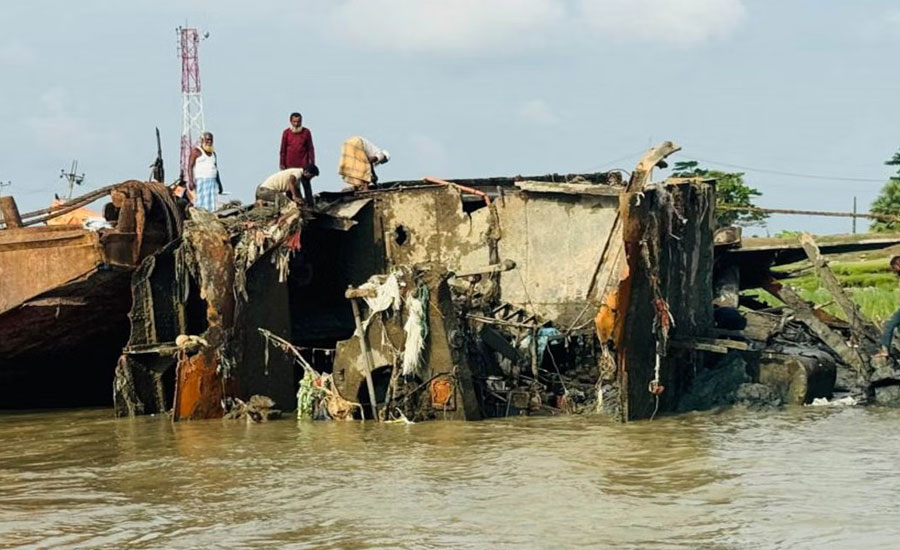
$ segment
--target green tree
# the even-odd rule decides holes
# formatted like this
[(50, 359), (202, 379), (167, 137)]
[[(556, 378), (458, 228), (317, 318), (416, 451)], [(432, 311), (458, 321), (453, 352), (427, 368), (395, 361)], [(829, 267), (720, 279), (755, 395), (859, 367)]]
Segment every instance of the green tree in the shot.
[(790, 238), (795, 239), (800, 237), (804, 232), (797, 230), (783, 230), (778, 232), (773, 236), (776, 238)]
[(765, 220), (770, 216), (766, 213), (760, 212), (723, 209), (719, 206), (755, 207), (753, 199), (762, 195), (760, 191), (747, 185), (744, 181), (744, 173), (733, 173), (699, 168), (698, 162), (694, 161), (675, 162), (673, 177), (699, 177), (712, 178), (716, 180), (716, 213), (717, 227), (736, 226), (765, 226)]
[[(898, 169), (897, 174), (891, 177), (888, 182), (884, 185), (879, 196), (872, 204), (870, 208), (870, 214), (879, 215), (900, 216), (900, 169)], [(900, 222), (879, 220), (874, 222), (870, 225), (870, 231), (877, 232), (900, 232)], [(900, 166), (900, 152), (896, 152), (890, 160), (886, 161), (884, 165), (893, 166)]]

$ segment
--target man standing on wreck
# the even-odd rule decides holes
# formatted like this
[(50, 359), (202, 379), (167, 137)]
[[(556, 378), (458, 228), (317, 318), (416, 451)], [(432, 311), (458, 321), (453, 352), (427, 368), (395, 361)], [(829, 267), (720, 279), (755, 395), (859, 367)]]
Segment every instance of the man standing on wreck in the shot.
[[(900, 309), (898, 309), (886, 323), (882, 334), (881, 343), (881, 350), (874, 357), (888, 357), (890, 354), (894, 332), (900, 325)], [(900, 278), (900, 256), (893, 256), (890, 261), (890, 266), (893, 273)]]
[(295, 112), (290, 115), (290, 126), (283, 131), (280, 149), (280, 170), (292, 168), (299, 168), (304, 169), (315, 164), (315, 151), (310, 130), (302, 126), (302, 114)]
[(213, 134), (209, 132), (203, 132), (199, 146), (193, 149), (189, 158), (187, 174), (188, 180), (188, 188), (194, 192), (194, 207), (212, 212), (216, 210), (216, 195), (223, 192), (217, 164), (217, 159), (213, 142)]

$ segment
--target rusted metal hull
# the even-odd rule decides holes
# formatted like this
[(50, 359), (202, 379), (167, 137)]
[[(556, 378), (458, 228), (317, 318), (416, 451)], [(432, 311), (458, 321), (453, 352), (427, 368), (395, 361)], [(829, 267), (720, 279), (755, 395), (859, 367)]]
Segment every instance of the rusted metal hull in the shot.
[[(125, 320), (130, 303), (128, 288), (130, 269), (109, 266), (107, 254), (96, 232), (78, 228), (58, 227), (35, 227), (0, 231), (0, 351), (0, 361), (9, 362), (20, 356), (33, 355), (38, 352), (49, 355), (57, 351), (78, 348), (78, 342), (112, 330)], [(112, 345), (121, 344), (117, 339)]]
[[(95, 270), (89, 274), (53, 288), (0, 315), (0, 359), (11, 361), (20, 356), (31, 355), (37, 352), (49, 355), (59, 350), (76, 348), (79, 342), (100, 334), (122, 332), (123, 324), (127, 329), (127, 313), (130, 307), (130, 272), (122, 270)], [(116, 341), (119, 345), (125, 342)]]
[(42, 294), (81, 278), (87, 277), (105, 263), (105, 256), (98, 233), (86, 229), (58, 226), (11, 229), (0, 231), (0, 313), (9, 311)]
[[(88, 230), (76, 225), (32, 226), (0, 230), (0, 374), (4, 388), (3, 396), (19, 393), (40, 394), (43, 388), (33, 387), (36, 382), (44, 384), (75, 379), (74, 371), (89, 379), (88, 370), (104, 373), (102, 379), (111, 381), (117, 353), (127, 341), (131, 274), (142, 259), (180, 234), (180, 215), (163, 185), (133, 181), (113, 187), (109, 191), (112, 201), (108, 208), (114, 227), (98, 231)], [(109, 385), (101, 392), (109, 399)], [(0, 406), (9, 405), (5, 398)], [(79, 403), (76, 396), (70, 404)]]
[[(223, 220), (212, 214), (194, 210), (185, 225), (183, 237), (144, 262), (136, 273), (132, 285), (131, 334), (120, 363), (126, 363), (116, 378), (114, 398), (118, 415), (131, 415), (164, 410), (171, 397), (172, 416), (175, 421), (222, 417), (230, 403), (239, 400), (247, 401), (255, 394), (266, 394), (283, 408), (292, 409), (296, 400), (291, 359), (278, 355), (269, 359), (264, 340), (256, 329), (262, 327), (280, 336), (289, 336), (289, 301), (284, 279), (278, 266), (283, 250), (291, 250), (290, 243), (299, 240), (300, 210), (293, 204), (276, 210), (243, 221)], [(158, 399), (155, 393), (159, 373), (173, 372), (175, 388)]]

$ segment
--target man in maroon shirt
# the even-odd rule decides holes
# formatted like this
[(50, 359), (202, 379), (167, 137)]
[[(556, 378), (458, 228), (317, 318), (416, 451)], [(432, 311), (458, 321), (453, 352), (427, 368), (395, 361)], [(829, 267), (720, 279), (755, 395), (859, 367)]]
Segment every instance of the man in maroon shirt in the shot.
[(302, 126), (302, 117), (300, 113), (295, 112), (290, 115), (290, 127), (283, 131), (280, 152), (280, 169), (297, 168), (305, 169), (310, 166), (315, 164), (315, 154), (311, 132)]

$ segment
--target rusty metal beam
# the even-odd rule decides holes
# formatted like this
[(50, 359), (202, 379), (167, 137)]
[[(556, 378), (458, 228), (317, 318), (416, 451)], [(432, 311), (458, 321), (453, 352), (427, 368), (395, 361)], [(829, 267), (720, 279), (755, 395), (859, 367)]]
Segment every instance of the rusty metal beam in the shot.
[(2, 214), (2, 220), (5, 224), (7, 228), (19, 228), (23, 227), (21, 215), (19, 213), (15, 199), (11, 196), (6, 196), (4, 197), (0, 197), (0, 214)]

